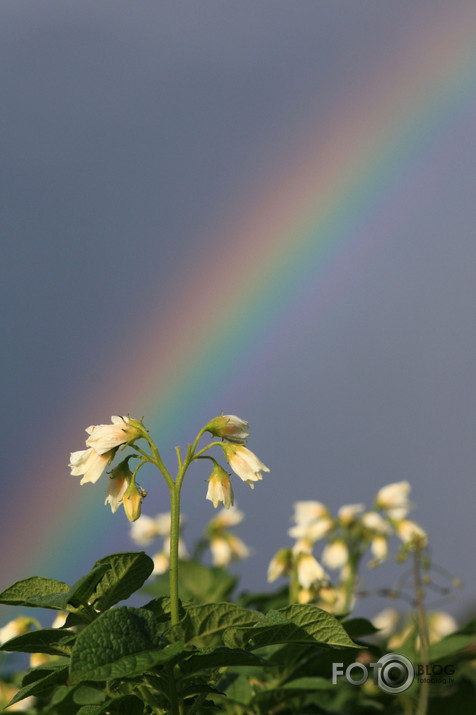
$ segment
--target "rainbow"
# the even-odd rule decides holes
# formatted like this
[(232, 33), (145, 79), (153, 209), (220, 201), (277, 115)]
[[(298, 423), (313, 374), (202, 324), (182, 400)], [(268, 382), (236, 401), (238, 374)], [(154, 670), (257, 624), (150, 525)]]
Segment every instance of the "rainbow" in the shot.
[[(367, 81), (365, 96), (350, 97), (328, 121), (316, 127), (309, 117), (309, 130), (294, 149), (294, 159), (272, 177), (261, 191), (240, 207), (240, 213), (217, 228), (208, 253), (197, 260), (194, 275), (172, 289), (169, 304), (174, 306), (173, 313), (152, 304), (143, 319), (148, 331), (137, 334), (141, 353), (131, 365), (129, 356), (115, 358), (105, 382), (83, 400), (84, 425), (106, 419), (116, 408), (104, 414), (103, 405), (122, 405), (134, 416), (146, 415), (146, 423), (153, 434), (160, 433), (164, 441), (172, 439), (186, 406), (188, 418), (194, 416), (205, 399), (215, 402), (232, 374), (243, 380), (240, 364), (267, 350), (274, 331), (285, 329), (294, 308), (304, 300), (315, 300), (316, 287), (332, 299), (342, 292), (342, 285), (375, 248), (379, 230), (404, 207), (414, 173), (429, 174), (455, 124), (467, 114), (468, 104), (474, 95), (475, 58), (471, 34), (472, 4), (451, 3), (427, 13), (424, 26), (416, 27), (403, 44), (397, 57), (389, 57)], [(78, 497), (79, 485), (63, 465), (69, 451), (82, 448), (82, 434), (56, 433), (47, 449), (63, 446), (61, 456), (40, 455), (30, 467), (29, 488), (24, 497), (24, 513), (33, 515), (27, 529), (32, 538), (18, 543), (11, 537), (1, 550), (3, 586), (34, 572), (60, 578), (75, 556), (100, 538), (113, 549), (97, 488), (87, 486)], [(18, 515), (10, 515), (4, 528), (4, 535), (18, 530)], [(63, 475), (55, 481), (55, 494), (51, 494), (52, 475)], [(219, 409), (233, 410), (233, 406), (220, 405)]]

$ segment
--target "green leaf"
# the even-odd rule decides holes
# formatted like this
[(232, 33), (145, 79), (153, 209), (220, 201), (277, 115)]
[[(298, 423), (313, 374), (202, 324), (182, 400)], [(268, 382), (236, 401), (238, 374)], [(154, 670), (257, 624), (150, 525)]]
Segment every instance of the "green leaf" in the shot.
[(294, 604), (278, 611), (269, 611), (253, 628), (229, 628), (225, 634), (225, 643), (230, 647), (245, 647), (248, 642), (252, 648), (288, 642), (301, 643), (313, 642), (332, 647), (360, 647), (352, 641), (339, 621), (329, 613), (315, 606)]
[(105, 699), (105, 693), (102, 691), (87, 685), (81, 685), (75, 690), (73, 698), (75, 703), (81, 705), (92, 705), (102, 703)]
[(153, 571), (154, 565), (152, 559), (143, 552), (125, 552), (107, 556), (97, 561), (94, 567), (108, 566), (107, 570), (97, 584), (90, 601), (96, 609), (102, 611), (106, 610), (120, 601), (129, 598), (134, 592), (140, 588)]
[(247, 608), (252, 607), (262, 612), (266, 612), (272, 609), (277, 609), (285, 607), (289, 601), (289, 586), (285, 586), (278, 591), (273, 592), (253, 593), (243, 592), (236, 601), (237, 605)]
[(105, 563), (95, 567), (88, 573), (75, 582), (68, 592), (67, 599), (67, 603), (71, 603), (74, 607), (82, 604), (87, 605), (92, 595), (95, 591), (97, 584), (106, 572), (110, 569), (110, 565)]
[(359, 617), (343, 621), (342, 624), (345, 628), (346, 631), (351, 638), (360, 638), (367, 635), (371, 635), (378, 633), (379, 629), (374, 626), (370, 621), (364, 618)]
[(42, 607), (60, 610), (64, 610), (64, 601), (63, 597), (65, 592), (69, 592), (69, 587), (66, 583), (52, 579), (34, 576), (17, 582), (0, 593), (0, 603), (11, 605), (34, 607)]
[(172, 627), (167, 633), (167, 637), (172, 641), (183, 640), (186, 648), (192, 646), (200, 647), (207, 647), (224, 644), (223, 636), (226, 631), (234, 626), (251, 627), (263, 618), (261, 614), (240, 607), (230, 603), (216, 603), (197, 605), (184, 605), (186, 615), (177, 625)]
[(76, 638), (76, 633), (62, 629), (51, 628), (53, 629), (40, 629), (35, 631), (31, 631), (11, 639), (2, 645), (0, 649), (10, 652), (43, 653), (54, 655), (66, 655), (70, 653), (72, 644)]
[(453, 633), (447, 636), (439, 642), (435, 643), (430, 646), (430, 662), (437, 662), (451, 656), (459, 656), (459, 659), (467, 658), (472, 660), (475, 658), (476, 646), (476, 636), (472, 634)]
[(212, 669), (233, 666), (265, 665), (270, 664), (265, 659), (247, 651), (239, 649), (230, 649), (223, 646), (218, 648), (207, 648), (194, 653), (185, 660), (181, 662), (180, 667), (184, 674), (189, 675), (204, 669)]
[(70, 682), (74, 684), (85, 680), (100, 681), (116, 678), (132, 678), (158, 665), (172, 661), (183, 649), (183, 644), (177, 643), (162, 647), (159, 625), (152, 612), (139, 608), (132, 608), (123, 606), (105, 612), (79, 634), (72, 652)]
[(63, 667), (47, 674), (47, 675), (21, 688), (10, 701), (9, 706), (29, 696), (35, 695), (36, 696), (45, 693), (57, 685), (65, 683), (68, 675), (68, 667)]
[[(195, 561), (180, 561), (178, 582), (179, 590), (179, 597), (184, 601), (199, 603), (214, 603), (224, 601), (228, 598), (237, 582), (236, 578), (232, 576), (223, 568), (206, 566)], [(157, 578), (143, 589), (144, 593), (157, 596), (169, 596), (169, 579), (168, 574), (163, 574)]]

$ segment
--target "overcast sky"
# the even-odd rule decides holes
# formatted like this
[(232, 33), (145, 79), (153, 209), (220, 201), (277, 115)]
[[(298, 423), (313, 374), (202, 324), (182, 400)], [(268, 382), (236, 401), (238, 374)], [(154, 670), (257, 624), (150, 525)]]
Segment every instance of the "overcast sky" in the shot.
[[(177, 282), (192, 280), (196, 257), (214, 253), (216, 231), (237, 216), (302, 150), (302, 137), (325, 141), (320, 127), (342, 119), (338, 109), (374, 96), (368, 117), (379, 112), (379, 99), (368, 92), (401, 58), (400, 48), (420, 33), (423, 48), (428, 34), (439, 31), (434, 17), (450, 18), (447, 3), (260, 0), (149, 2), (114, 0), (70, 2), (3, 0), (0, 9), (0, 62), (2, 69), (1, 193), (4, 258), (2, 262), (2, 389), (5, 422), (2, 432), (2, 512), (18, 516), (14, 533), (2, 531), (4, 550), (14, 556), (16, 543), (31, 540), (31, 515), (23, 505), (23, 495), (36, 478), (56, 493), (70, 474), (66, 465), (70, 451), (82, 448), (82, 431), (74, 444), (57, 444), (54, 426), (60, 422), (69, 429), (108, 419), (119, 407), (97, 403), (95, 416), (82, 415), (82, 395), (91, 403), (94, 386), (127, 351), (140, 350), (128, 338), (146, 333), (152, 305), (172, 313)], [(190, 430), (223, 409), (248, 419), (254, 429), (249, 445), (273, 470), (253, 493), (239, 483), (234, 492), (248, 517), (241, 534), (256, 551), (242, 573), (245, 587), (266, 589), (264, 571), (274, 551), (290, 542), (286, 534), (294, 499), (318, 498), (335, 510), (343, 503), (370, 502), (381, 485), (407, 478), (413, 486), (414, 518), (430, 532), (436, 562), (464, 580), (465, 587), (458, 601), (447, 607), (455, 613), (465, 613), (474, 602), (475, 400), (475, 106), (472, 102), (464, 86), (445, 122), (435, 131), (430, 121), (414, 151), (422, 154), (379, 212), (366, 220), (367, 234), (351, 236), (349, 254), (290, 299), (281, 321), (263, 327), (255, 348), (235, 355), (229, 383), (200, 408), (193, 404), (176, 442), (191, 440)], [(86, 542), (85, 565), (116, 547), (130, 549), (124, 515), (103, 514), (110, 528), (103, 544)], [(213, 513), (203, 498), (203, 479), (183, 496), (192, 538)], [(476, 23), (473, 3), (451, 0), (455, 15)], [(58, 452), (57, 471), (45, 477), (46, 456)], [(148, 497), (147, 514), (165, 511)], [(15, 577), (30, 575), (6, 561)], [(71, 564), (68, 579), (81, 574)], [(13, 578), (2, 572), (2, 588)], [(98, 515), (104, 495), (98, 488)], [(67, 526), (67, 513), (56, 516)]]

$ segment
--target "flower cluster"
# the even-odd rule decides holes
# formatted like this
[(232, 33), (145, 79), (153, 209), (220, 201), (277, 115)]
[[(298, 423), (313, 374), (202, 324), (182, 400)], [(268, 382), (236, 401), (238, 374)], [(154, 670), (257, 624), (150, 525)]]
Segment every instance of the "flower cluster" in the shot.
[[(69, 467), (73, 476), (82, 476), (81, 485), (88, 482), (95, 483), (115, 457), (118, 450), (132, 444), (144, 435), (144, 429), (140, 421), (134, 420), (127, 416), (111, 416), (111, 424), (93, 425), (85, 429), (89, 436), (86, 440), (87, 449), (71, 452)], [(142, 499), (146, 496), (146, 492), (136, 483), (127, 461), (136, 455), (128, 455), (111, 473), (106, 489), (105, 505), (109, 503), (114, 514), (122, 503), (129, 521), (137, 519), (140, 515)]]
[[(359, 564), (368, 549), (373, 557), (368, 566), (374, 567), (382, 563), (388, 556), (388, 541), (394, 534), (401, 540), (400, 559), (410, 550), (427, 546), (427, 536), (423, 529), (407, 517), (411, 504), (408, 499), (410, 485), (406, 480), (382, 487), (377, 493), (373, 508), (366, 512), (364, 503), (343, 505), (334, 518), (325, 505), (317, 501), (301, 501), (294, 504), (294, 524), (287, 533), (295, 540), (294, 547), (280, 550), (271, 561), (268, 571), (268, 580), (272, 581), (281, 576), (289, 576), (298, 586), (296, 597), (301, 602), (313, 601), (322, 607), (336, 612), (348, 610), (353, 602)], [(313, 554), (315, 543), (326, 539), (321, 555), (322, 564), (331, 570), (339, 572), (333, 586), (323, 567)]]
[[(225, 457), (233, 472), (253, 489), (255, 482), (262, 480), (262, 472), (270, 472), (269, 468), (249, 449), (245, 445), (249, 435), (249, 424), (235, 415), (222, 415), (210, 421), (204, 429), (213, 435), (222, 438), (223, 442), (219, 443), (223, 451)], [(212, 459), (214, 467), (208, 482), (208, 488), (206, 499), (211, 500), (215, 508), (221, 503), (227, 510), (234, 504), (234, 496), (231, 481), (227, 472), (212, 457), (207, 458)]]

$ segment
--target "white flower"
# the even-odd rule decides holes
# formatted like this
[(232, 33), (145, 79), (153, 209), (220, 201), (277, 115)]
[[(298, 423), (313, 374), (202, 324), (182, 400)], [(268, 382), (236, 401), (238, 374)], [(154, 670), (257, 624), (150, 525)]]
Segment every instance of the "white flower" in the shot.
[(314, 582), (324, 581), (328, 581), (329, 579), (323, 568), (314, 557), (310, 554), (301, 553), (298, 557), (297, 566), (297, 575), (299, 584), (305, 589), (309, 589)]
[(168, 570), (169, 566), (169, 557), (165, 550), (154, 555), (152, 558), (154, 564), (154, 568), (152, 574), (153, 575), (159, 575), (164, 573)]
[(156, 520), (149, 516), (142, 514), (139, 519), (132, 523), (131, 528), (131, 537), (134, 542), (139, 545), (146, 546), (150, 544), (159, 534), (157, 526)]
[(347, 563), (349, 555), (347, 547), (344, 541), (340, 539), (336, 539), (336, 540), (326, 545), (322, 554), (322, 561), (330, 568), (335, 569), (343, 567)]
[(143, 436), (143, 432), (137, 426), (138, 422), (129, 418), (128, 416), (112, 416), (111, 419), (112, 424), (106, 425), (92, 425), (85, 430), (90, 436), (86, 441), (86, 445), (93, 448), (99, 454), (104, 454), (115, 448), (122, 447), (122, 448)]
[(426, 532), (421, 527), (411, 520), (405, 519), (397, 522), (395, 526), (397, 534), (404, 544), (412, 544), (421, 546), (425, 546), (428, 540)]
[(320, 502), (308, 500), (310, 501), (299, 501), (294, 503), (294, 520), (299, 525), (305, 526), (316, 520), (329, 516), (328, 508)]
[(277, 552), (270, 562), (268, 567), (267, 578), (268, 582), (272, 582), (282, 576), (289, 574), (292, 568), (292, 551), (288, 548), (284, 548)]
[(4, 627), (0, 628), (0, 645), (14, 638), (27, 632), (33, 623), (33, 620), (27, 617), (21, 616), (7, 623)]
[(220, 437), (234, 443), (245, 444), (249, 435), (249, 423), (234, 415), (222, 415), (210, 421), (205, 429), (213, 435)]
[(376, 535), (372, 540), (370, 546), (372, 552), (375, 557), (379, 562), (384, 560), (386, 558), (388, 551), (388, 545), (387, 538), (382, 535)]
[(213, 565), (218, 566), (227, 566), (231, 560), (242, 559), (249, 557), (249, 551), (245, 544), (237, 537), (227, 533), (226, 535), (213, 537), (210, 542), (210, 547), (212, 554)]
[(264, 465), (253, 452), (241, 445), (236, 445), (228, 443), (223, 443), (222, 446), (225, 456), (233, 471), (244, 481), (254, 488), (253, 483), (262, 479), (261, 471), (270, 472), (269, 468)]
[(51, 628), (62, 628), (65, 624), (67, 618), (69, 614), (65, 611), (59, 611), (55, 617), (52, 623)]
[(226, 529), (237, 525), (242, 522), (245, 513), (234, 506), (227, 510), (222, 508), (209, 523), (209, 527), (213, 529)]
[(384, 609), (373, 618), (371, 622), (379, 631), (378, 636), (385, 639), (392, 634), (395, 630), (399, 621), (400, 616), (397, 610), (389, 607)]
[(339, 508), (337, 515), (338, 520), (345, 526), (347, 526), (355, 522), (358, 515), (364, 510), (365, 506), (364, 504), (351, 504), (347, 505), (344, 505)]
[(427, 619), (428, 623), (429, 639), (430, 643), (435, 643), (457, 630), (457, 624), (453, 617), (442, 611), (436, 611), (429, 614)]
[(71, 452), (69, 468), (70, 467), (72, 476), (84, 475), (80, 483), (81, 485), (88, 482), (95, 483), (102, 474), (114, 456), (116, 450), (112, 450), (103, 454), (98, 454), (94, 449), (90, 449)]
[(397, 520), (405, 518), (411, 506), (408, 497), (411, 487), (408, 481), (402, 481), (400, 482), (392, 483), (381, 488), (376, 495), (376, 506), (387, 511), (389, 518)]
[(288, 530), (288, 535), (296, 539), (304, 539), (313, 543), (322, 538), (331, 531), (334, 525), (334, 521), (329, 517), (324, 517), (309, 523), (298, 524)]
[(216, 508), (220, 502), (227, 510), (234, 504), (234, 495), (229, 475), (216, 462), (210, 478), (208, 480), (208, 490), (206, 495), (206, 499), (212, 501), (214, 507)]
[(106, 492), (105, 505), (110, 504), (112, 513), (114, 514), (123, 502), (123, 498), (128, 486), (128, 480), (124, 477), (117, 477), (115, 478), (111, 476), (108, 480), (106, 488)]
[(378, 512), (372, 511), (364, 514), (361, 518), (361, 522), (364, 527), (375, 534), (386, 535), (390, 536), (392, 533), (392, 529), (390, 525), (387, 520), (382, 517)]

